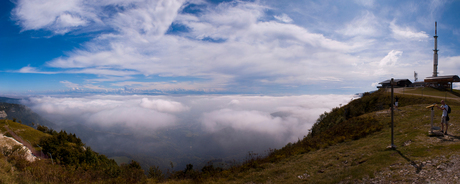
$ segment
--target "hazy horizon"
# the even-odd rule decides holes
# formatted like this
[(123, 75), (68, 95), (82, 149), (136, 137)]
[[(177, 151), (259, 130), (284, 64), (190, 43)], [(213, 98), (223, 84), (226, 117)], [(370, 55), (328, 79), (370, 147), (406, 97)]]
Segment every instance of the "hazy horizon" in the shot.
[(184, 96), (146, 95), (89, 95), (80, 97), (58, 96), (39, 96), (22, 99), (21, 103), (29, 107), (41, 116), (55, 124), (51, 128), (74, 133), (95, 150), (109, 156), (127, 156), (140, 159), (142, 164), (153, 165), (160, 165), (163, 169), (171, 161), (179, 165), (179, 170), (184, 164), (192, 163), (196, 165), (214, 159), (234, 160), (241, 163), (249, 151), (263, 155), (268, 149), (278, 149), (290, 142), (294, 142), (306, 136), (320, 114), (347, 103), (358, 96), (350, 95), (314, 95), (280, 96), (217, 95), (188, 95)]

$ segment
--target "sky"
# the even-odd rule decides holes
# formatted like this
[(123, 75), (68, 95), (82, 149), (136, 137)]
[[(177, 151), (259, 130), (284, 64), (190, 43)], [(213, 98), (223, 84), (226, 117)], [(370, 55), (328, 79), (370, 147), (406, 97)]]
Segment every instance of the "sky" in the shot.
[[(88, 145), (105, 154), (121, 149), (148, 155), (162, 154), (159, 150), (181, 157), (185, 153), (194, 153), (193, 157), (225, 157), (244, 154), (250, 151), (260, 152), (272, 148), (279, 148), (306, 135), (320, 114), (347, 103), (354, 98), (353, 94), (376, 90), (378, 83), (391, 78), (414, 80), (414, 72), (418, 73), (419, 82), (432, 74), (434, 39), (434, 22), (438, 22), (439, 75), (458, 75), (460, 70), (460, 1), (428, 0), (424, 1), (314, 0), (134, 0), (1, 0), (0, 8), (0, 96), (22, 97), (22, 103), (57, 125), (55, 129), (64, 128), (81, 136)], [(170, 140), (178, 147), (162, 147), (161, 142)], [(154, 135), (175, 135), (161, 141)]]
[(378, 83), (392, 77), (414, 80), (414, 71), (418, 73), (419, 81), (432, 74), (434, 22), (438, 22), (439, 75), (458, 74), (460, 67), (460, 31), (459, 16), (460, 1), (383, 1), (361, 0), (335, 1), (331, 0), (309, 1), (292, 0), (288, 1), (266, 0), (244, 1), (220, 0), (105, 0), (98, 1), (79, 0), (2, 0), (0, 4), (0, 95), (35, 94), (127, 94), (244, 94), (279, 95), (330, 94), (351, 94), (375, 90)]

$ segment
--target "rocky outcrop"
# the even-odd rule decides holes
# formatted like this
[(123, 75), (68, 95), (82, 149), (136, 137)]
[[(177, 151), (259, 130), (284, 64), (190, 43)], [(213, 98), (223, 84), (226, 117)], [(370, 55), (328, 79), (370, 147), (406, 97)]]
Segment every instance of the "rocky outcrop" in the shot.
[(25, 151), (26, 149), (25, 158), (30, 162), (32, 162), (36, 160), (37, 159), (32, 153), (30, 149), (29, 149), (21, 143), (14, 139), (10, 137), (5, 136), (2, 134), (0, 134), (0, 147), (5, 147), (9, 149), (11, 149), (14, 145), (18, 145), (22, 146)]
[(7, 116), (6, 112), (4, 111), (0, 111), (0, 119), (6, 118)]

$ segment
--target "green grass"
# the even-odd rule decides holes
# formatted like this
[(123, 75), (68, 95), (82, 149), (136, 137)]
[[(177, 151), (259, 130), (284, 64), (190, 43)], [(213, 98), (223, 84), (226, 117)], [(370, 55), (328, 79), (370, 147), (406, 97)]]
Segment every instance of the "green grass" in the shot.
[[(432, 89), (426, 88), (426, 94), (437, 98), (421, 98), (415, 95), (411, 95), (410, 90), (404, 90), (404, 95), (400, 94), (402, 106), (394, 113), (394, 142), (397, 147), (397, 150), (387, 149), (391, 142), (390, 138), (391, 132), (390, 124), (391, 120), (387, 107), (383, 107), (389, 99), (387, 93), (374, 95), (383, 95), (382, 98), (363, 98), (350, 104), (350, 110), (363, 106), (363, 111), (370, 112), (359, 116), (348, 119), (338, 124), (334, 124), (330, 129), (326, 130), (326, 138), (328, 133), (343, 136), (333, 132), (342, 130), (352, 132), (349, 128), (367, 130), (359, 124), (364, 120), (373, 120), (361, 125), (371, 122), (384, 127), (382, 129), (358, 138), (346, 138), (340, 144), (331, 140), (331, 144), (320, 142), (319, 149), (312, 149), (312, 151), (300, 151), (292, 149), (293, 155), (282, 155), (287, 152), (280, 152), (279, 157), (270, 161), (255, 163), (256, 166), (243, 166), (238, 170), (225, 170), (217, 176), (207, 178), (199, 183), (299, 183), (303, 182), (310, 183), (336, 183), (340, 182), (351, 183), (362, 182), (364, 178), (374, 178), (380, 171), (391, 170), (397, 170), (400, 166), (412, 163), (419, 164), (424, 161), (429, 160), (441, 155), (448, 157), (454, 154), (458, 154), (460, 150), (460, 111), (460, 102), (457, 97), (447, 103), (455, 110), (450, 114), (452, 126), (448, 129), (451, 136), (439, 137), (428, 136), (431, 120), (430, 116), (431, 111), (425, 107), (442, 98), (443, 92)], [(25, 139), (29, 136), (34, 142), (33, 136), (46, 136), (35, 130), (31, 130), (23, 125), (9, 121), (0, 120), (0, 130), (5, 131), (3, 126), (7, 125)], [(395, 172), (392, 175), (392, 180), (404, 182), (406, 177)], [(197, 181), (183, 179), (166, 181), (166, 183), (193, 183)], [(441, 111), (436, 109), (434, 119), (435, 126), (439, 126)], [(297, 177), (306, 173), (308, 177), (303, 181)], [(0, 161), (0, 178), (4, 170)], [(374, 108), (381, 110), (371, 112), (367, 110)], [(320, 132), (316, 135), (321, 138), (324, 134)], [(409, 173), (415, 176), (415, 168)], [(414, 94), (420, 89), (413, 89)], [(154, 180), (148, 180), (149, 183), (154, 183)], [(409, 146), (404, 144), (410, 141)], [(341, 126), (347, 124), (352, 126)]]
[[(429, 110), (425, 109), (426, 104), (415, 105), (399, 108), (403, 111), (398, 111), (395, 116), (394, 140), (398, 151), (386, 149), (391, 143), (390, 136), (390, 129), (388, 126), (384, 129), (365, 138), (353, 141), (349, 141), (311, 152), (294, 156), (277, 163), (268, 163), (260, 166), (266, 169), (258, 170), (250, 170), (244, 173), (239, 173), (235, 180), (230, 181), (225, 178), (214, 181), (209, 181), (209, 183), (219, 182), (238, 183), (254, 182), (259, 183), (297, 183), (302, 181), (296, 177), (305, 173), (311, 175), (306, 181), (317, 183), (336, 183), (342, 181), (352, 181), (366, 177), (373, 177), (375, 172), (396, 163), (400, 163), (404, 164), (412, 161), (419, 163), (424, 160), (440, 155), (450, 155), (460, 151), (460, 143), (454, 142), (432, 142), (439, 138), (427, 136), (429, 128), (430, 118), (425, 117), (430, 114)], [(385, 110), (367, 114), (365, 114), (377, 117), (380, 121), (387, 122), (391, 119)], [(452, 126), (450, 130), (450, 134), (455, 135), (460, 135), (460, 129), (456, 126)], [(439, 126), (439, 117), (440, 111), (436, 112), (435, 124)], [(451, 116), (460, 117), (460, 111), (452, 112)], [(412, 141), (409, 146), (404, 146), (404, 141)], [(459, 121), (452, 121), (455, 125)], [(460, 106), (454, 106), (455, 109)]]
[[(451, 93), (447, 91), (442, 91), (429, 87), (424, 87), (426, 88), (421, 87), (417, 88), (409, 87), (405, 87), (407, 88), (396, 88), (395, 91), (399, 95), (403, 94), (404, 95), (408, 95), (427, 96), (441, 98), (458, 98), (458, 97)], [(455, 90), (453, 91), (459, 92), (459, 90)], [(390, 90), (388, 89), (387, 91), (389, 92)]]
[[(398, 169), (398, 167), (407, 164), (414, 163), (418, 165), (423, 161), (429, 160), (441, 155), (448, 157), (460, 151), (460, 141), (448, 141), (453, 139), (460, 140), (460, 122), (457, 117), (460, 117), (460, 111), (453, 111), (450, 115), (452, 124), (449, 128), (450, 137), (432, 137), (428, 135), (431, 122), (431, 111), (425, 108), (428, 104), (418, 104), (401, 107), (395, 112), (394, 121), (394, 142), (397, 147), (397, 150), (387, 149), (391, 142), (391, 129), (389, 125), (391, 118), (386, 109), (365, 114), (359, 117), (371, 116), (386, 126), (382, 130), (357, 140), (350, 140), (303, 154), (299, 154), (282, 159), (276, 162), (270, 162), (261, 164), (257, 167), (242, 172), (230, 173), (225, 177), (217, 178), (210, 178), (203, 183), (297, 183), (301, 182), (314, 183), (337, 183), (342, 181), (346, 183), (354, 183), (360, 181), (364, 178), (373, 178), (378, 172), (387, 169)], [(440, 120), (441, 110), (435, 110), (434, 123), (435, 126), (440, 126)], [(392, 175), (392, 180), (405, 182), (405, 177), (395, 172)], [(449, 105), (454, 109), (459, 109), (460, 105), (457, 100)], [(189, 180), (181, 180), (179, 181), (171, 181), (167, 183), (194, 183)], [(310, 176), (305, 180), (298, 179), (298, 176), (306, 173)], [(431, 90), (431, 95), (439, 95), (438, 91)], [(404, 143), (410, 141), (410, 144), (406, 147)], [(415, 176), (415, 168), (410, 173)]]
[(7, 131), (4, 126), (9, 126), (7, 127), (19, 136), (23, 138), (23, 140), (28, 141), (38, 150), (40, 150), (40, 149), (37, 145), (42, 137), (49, 136), (51, 135), (44, 133), (26, 125), (21, 124), (19, 123), (11, 121), (13, 120), (8, 120), (2, 119), (4, 120), (0, 120), (0, 130), (4, 135)]
[(0, 183), (8, 183), (10, 184), (17, 183), (15, 178), (16, 178), (18, 174), (17, 171), (14, 171), (13, 166), (11, 163), (7, 162), (4, 156), (2, 155), (0, 155)]

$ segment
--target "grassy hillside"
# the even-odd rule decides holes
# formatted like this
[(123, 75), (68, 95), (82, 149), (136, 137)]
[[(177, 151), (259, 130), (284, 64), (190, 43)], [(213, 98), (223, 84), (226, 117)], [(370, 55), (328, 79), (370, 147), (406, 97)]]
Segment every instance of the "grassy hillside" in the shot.
[[(429, 87), (424, 87), (426, 88), (420, 87), (415, 87), (417, 88), (411, 87), (407, 87), (405, 88), (396, 88), (394, 89), (395, 93), (406, 95), (418, 96), (422, 96), (446, 99), (454, 100), (457, 99), (458, 101), (458, 96), (457, 96), (449, 91), (444, 91), (436, 89)], [(452, 90), (456, 93), (459, 93), (459, 90)], [(391, 89), (387, 89), (386, 92), (389, 93)]]
[(2, 119), (4, 120), (0, 120), (0, 132), (3, 134), (7, 133), (7, 131), (5, 127), (6, 126), (12, 131), (25, 140), (30, 142), (36, 149), (40, 149), (41, 148), (37, 146), (39, 143), (41, 138), (50, 136), (50, 135), (37, 130), (29, 126), (16, 122), (12, 120)]
[[(390, 101), (389, 94), (382, 90), (372, 94), (366, 94), (362, 97), (341, 108), (336, 108), (320, 117), (310, 133), (302, 140), (287, 145), (282, 149), (272, 151), (269, 157), (249, 159), (246, 164), (231, 169), (199, 181), (205, 183), (296, 183), (303, 182), (312, 183), (365, 182), (386, 182), (391, 181), (398, 182), (435, 181), (439, 182), (456, 180), (460, 174), (455, 170), (448, 170), (452, 173), (457, 172), (457, 174), (444, 175), (439, 173), (439, 168), (445, 168), (454, 165), (452, 159), (457, 158), (458, 151), (460, 151), (460, 126), (458, 119), (460, 111), (454, 109), (460, 108), (459, 100), (448, 100), (447, 103), (455, 110), (450, 114), (451, 122), (448, 136), (429, 136), (431, 111), (424, 107), (433, 103), (439, 103), (441, 96), (435, 97), (425, 97), (399, 94), (401, 107), (395, 113), (394, 121), (395, 125), (394, 131), (396, 150), (387, 149), (391, 142), (390, 137), (390, 126), (391, 118), (387, 108)], [(441, 111), (437, 110), (434, 119), (435, 125), (439, 126)], [(195, 180), (175, 180), (167, 183), (191, 183)]]
[(38, 126), (38, 130), (19, 123), (12, 120), (0, 120), (0, 131), (6, 135), (11, 134), (7, 132), (6, 127), (26, 141), (34, 145), (41, 145), (37, 149), (42, 149), (46, 156), (52, 154), (52, 159), (46, 158), (32, 162), (28, 162), (25, 158), (24, 152), (21, 147), (6, 148), (3, 144), (0, 148), (0, 183), (140, 183), (145, 183), (147, 178), (140, 166), (138, 162), (132, 161), (127, 164), (117, 165), (115, 161), (93, 151), (88, 147), (74, 134), (70, 134), (63, 131), (57, 132), (42, 126)]
[[(349, 183), (390, 182), (444, 182), (457, 180), (460, 175), (460, 133), (460, 100), (455, 96), (447, 98), (445, 93), (435, 90), (425, 89), (431, 93), (423, 96), (405, 91), (396, 91), (399, 98), (400, 106), (394, 117), (394, 139), (397, 149), (387, 149), (391, 142), (390, 137), (390, 126), (391, 118), (388, 110), (391, 99), (389, 93), (382, 90), (370, 94), (366, 92), (362, 98), (357, 99), (342, 107), (333, 109), (321, 115), (313, 126), (310, 131), (305, 133), (305, 137), (280, 149), (272, 150), (267, 150), (268, 157), (261, 157), (256, 153), (249, 153), (246, 162), (241, 165), (224, 170), (213, 165), (197, 168), (190, 164), (185, 166), (178, 165), (174, 167), (185, 168), (179, 171), (163, 173), (156, 167), (151, 167), (148, 173), (149, 178), (139, 172), (140, 166), (134, 162), (120, 166), (113, 165), (114, 161), (110, 167), (95, 167), (99, 168), (114, 168), (103, 171), (82, 167), (86, 161), (81, 162), (75, 161), (78, 165), (53, 165), (47, 160), (22, 165), (15, 159), (0, 159), (0, 174), (1, 182), (14, 183), (29, 183), (33, 182), (54, 183), (85, 183), (89, 182), (106, 183), (121, 182), (162, 183), (297, 183), (301, 182), (312, 183)], [(430, 128), (430, 111), (424, 107), (434, 103), (438, 103), (444, 97), (453, 110), (451, 114), (451, 124), (448, 136), (429, 136), (428, 132)], [(46, 140), (52, 140), (50, 136), (34, 129), (15, 122), (0, 120), (0, 130), (5, 131), (3, 126), (8, 126), (24, 138), (34, 143)], [(93, 172), (117, 174), (115, 177), (99, 177)], [(434, 119), (435, 125), (439, 126), (441, 110), (437, 110)], [(63, 145), (73, 145), (71, 149), (80, 149), (73, 144), (65, 142)], [(71, 175), (78, 175), (80, 180), (76, 179)], [(30, 176), (35, 172), (38, 176)], [(33, 171), (41, 168), (40, 172)]]

